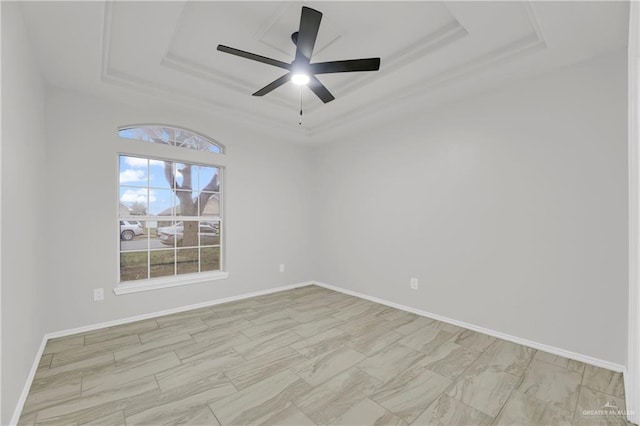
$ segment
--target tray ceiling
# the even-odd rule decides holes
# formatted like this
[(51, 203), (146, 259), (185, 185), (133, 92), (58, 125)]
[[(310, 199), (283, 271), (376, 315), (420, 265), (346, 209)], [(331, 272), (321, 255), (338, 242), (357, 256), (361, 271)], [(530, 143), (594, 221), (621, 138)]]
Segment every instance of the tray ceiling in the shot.
[[(321, 141), (324, 136), (342, 127), (352, 129), (373, 125), (368, 118), (381, 111), (432, 106), (518, 79), (574, 63), (627, 45), (628, 3), (621, 2), (289, 2), (38, 2), (22, 3), (23, 12), (44, 75), (51, 84), (97, 94), (141, 94), (191, 106), (271, 128), (294, 140)], [(324, 14), (312, 62), (381, 56), (380, 72), (322, 75), (318, 77), (337, 98), (326, 106), (306, 89), (302, 89), (306, 123), (301, 127), (296, 124), (300, 90), (289, 83), (260, 99), (250, 94), (283, 74), (283, 70), (215, 51), (219, 43), (289, 62), (293, 59), (295, 48), (289, 37), (297, 28), (302, 4), (320, 10)]]

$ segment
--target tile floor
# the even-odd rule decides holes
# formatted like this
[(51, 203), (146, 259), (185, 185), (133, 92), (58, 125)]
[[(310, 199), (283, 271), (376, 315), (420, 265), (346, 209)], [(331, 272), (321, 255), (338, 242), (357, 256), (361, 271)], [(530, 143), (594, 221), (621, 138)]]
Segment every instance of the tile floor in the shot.
[(310, 286), (53, 340), (47, 344), (20, 419), (20, 424), (55, 424), (154, 425), (162, 424), (221, 425), (267, 424), (276, 425), (485, 425), (627, 424), (624, 417), (613, 413), (584, 415), (585, 410), (601, 410), (605, 404), (625, 409), (622, 374), (542, 352), (462, 328), (314, 286)]

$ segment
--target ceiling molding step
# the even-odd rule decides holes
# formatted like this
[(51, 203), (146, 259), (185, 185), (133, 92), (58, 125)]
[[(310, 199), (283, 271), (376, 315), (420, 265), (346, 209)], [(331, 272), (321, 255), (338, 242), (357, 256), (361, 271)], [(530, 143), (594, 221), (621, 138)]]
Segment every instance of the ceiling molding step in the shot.
[(423, 95), (428, 92), (466, 78), (473, 72), (484, 72), (498, 65), (511, 62), (523, 56), (534, 53), (547, 48), (547, 43), (541, 30), (537, 17), (533, 8), (531, 0), (528, 0), (522, 3), (530, 22), (532, 33), (515, 41), (508, 43), (481, 56), (456, 67), (444, 71), (433, 76), (426, 80), (425, 84), (421, 85), (416, 88), (409, 88), (392, 98), (380, 98), (364, 107), (354, 108), (342, 114), (340, 118), (336, 119), (331, 122), (309, 128), (309, 135), (313, 137), (355, 121), (360, 120), (369, 114), (387, 109), (397, 108), (398, 105), (411, 99)]
[[(340, 98), (344, 98), (354, 91), (362, 89), (382, 78), (386, 77), (394, 72), (401, 69), (418, 60), (423, 59), (436, 52), (451, 45), (456, 42), (466, 37), (469, 33), (464, 27), (454, 20), (423, 38), (412, 44), (389, 58), (382, 58), (380, 71), (373, 73), (368, 73), (355, 76), (332, 88), (332, 92), (336, 93)], [(308, 112), (312, 112), (323, 104), (319, 102), (315, 102), (309, 109), (308, 107)], [(372, 102), (376, 102), (383, 98), (378, 98)]]
[[(218, 116), (234, 120), (243, 125), (257, 125), (271, 129), (275, 127), (282, 130), (292, 137), (299, 137), (301, 133), (296, 127), (291, 126), (290, 122), (281, 121), (251, 111), (241, 110), (231, 105), (220, 103), (206, 97), (200, 97), (190, 93), (182, 93), (174, 88), (153, 84), (137, 79), (137, 77), (129, 75), (120, 71), (109, 69), (107, 73), (103, 74), (102, 79), (104, 83), (132, 90), (145, 95), (154, 99), (159, 99), (164, 102), (180, 103), (207, 113), (214, 113)], [(245, 120), (250, 115), (251, 120)]]
[(333, 130), (346, 124), (355, 122), (371, 114), (395, 108), (412, 99), (423, 95), (427, 92), (434, 90), (464, 79), (472, 75), (484, 72), (498, 65), (508, 63), (527, 55), (535, 53), (546, 48), (546, 43), (538, 37), (537, 33), (533, 33), (520, 39), (502, 46), (459, 66), (441, 72), (427, 79), (425, 84), (408, 89), (391, 98), (382, 98), (363, 107), (357, 107), (343, 113), (340, 117), (321, 125), (309, 129), (310, 136), (317, 136), (329, 130)]
[[(242, 95), (247, 95), (256, 90), (256, 84), (247, 82), (198, 63), (189, 61), (185, 58), (176, 55), (171, 52), (168, 52), (161, 60), (160, 65), (210, 82), (215, 83)], [(263, 97), (264, 101), (278, 107), (284, 108), (289, 110), (296, 107), (293, 103), (287, 103), (276, 97)]]
[[(306, 4), (296, 1), (283, 3), (263, 27), (259, 29), (253, 34), (252, 38), (260, 43), (281, 53), (286, 56), (290, 56), (292, 53), (282, 48), (282, 45), (275, 45), (265, 40), (265, 37), (280, 20), (286, 12), (292, 9), (299, 10)], [(327, 24), (330, 29), (335, 29), (336, 35), (322, 45), (316, 46), (314, 50), (314, 54), (319, 54), (337, 41), (343, 36), (344, 32), (343, 30), (338, 31), (333, 23), (325, 18), (323, 20), (323, 30), (327, 32)], [(290, 29), (292, 33), (299, 29), (295, 26)], [(293, 24), (297, 26), (297, 22)]]

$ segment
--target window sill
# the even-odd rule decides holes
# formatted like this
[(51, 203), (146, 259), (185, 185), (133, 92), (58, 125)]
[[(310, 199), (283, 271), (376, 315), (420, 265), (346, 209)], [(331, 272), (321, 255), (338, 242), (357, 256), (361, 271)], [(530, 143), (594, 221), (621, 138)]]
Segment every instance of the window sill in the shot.
[(217, 271), (215, 272), (202, 273), (166, 278), (168, 277), (150, 279), (141, 281), (126, 283), (120, 283), (113, 290), (114, 294), (119, 295), (132, 293), (186, 285), (200, 283), (228, 278), (229, 272)]

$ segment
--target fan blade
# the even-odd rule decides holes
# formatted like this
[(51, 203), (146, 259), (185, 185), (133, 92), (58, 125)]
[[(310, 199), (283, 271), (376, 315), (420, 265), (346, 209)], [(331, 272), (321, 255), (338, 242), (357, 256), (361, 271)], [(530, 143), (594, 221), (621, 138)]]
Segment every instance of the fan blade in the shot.
[(226, 53), (256, 61), (267, 64), (282, 68), (289, 70), (292, 66), (290, 64), (270, 58), (248, 52), (226, 46), (222, 45), (218, 45), (216, 50)]
[(322, 17), (322, 13), (313, 9), (303, 6), (301, 15), (300, 24), (296, 45), (297, 47), (295, 61), (308, 64), (312, 55)]
[(377, 71), (380, 67), (380, 58), (368, 58), (364, 59), (346, 60), (310, 64), (310, 73), (317, 74), (350, 72)]
[(253, 96), (263, 96), (284, 84), (290, 79), (290, 73), (287, 73), (264, 87), (253, 94)]
[(328, 90), (316, 77), (312, 75), (308, 84), (308, 87), (325, 103), (327, 103), (335, 99), (335, 98)]

